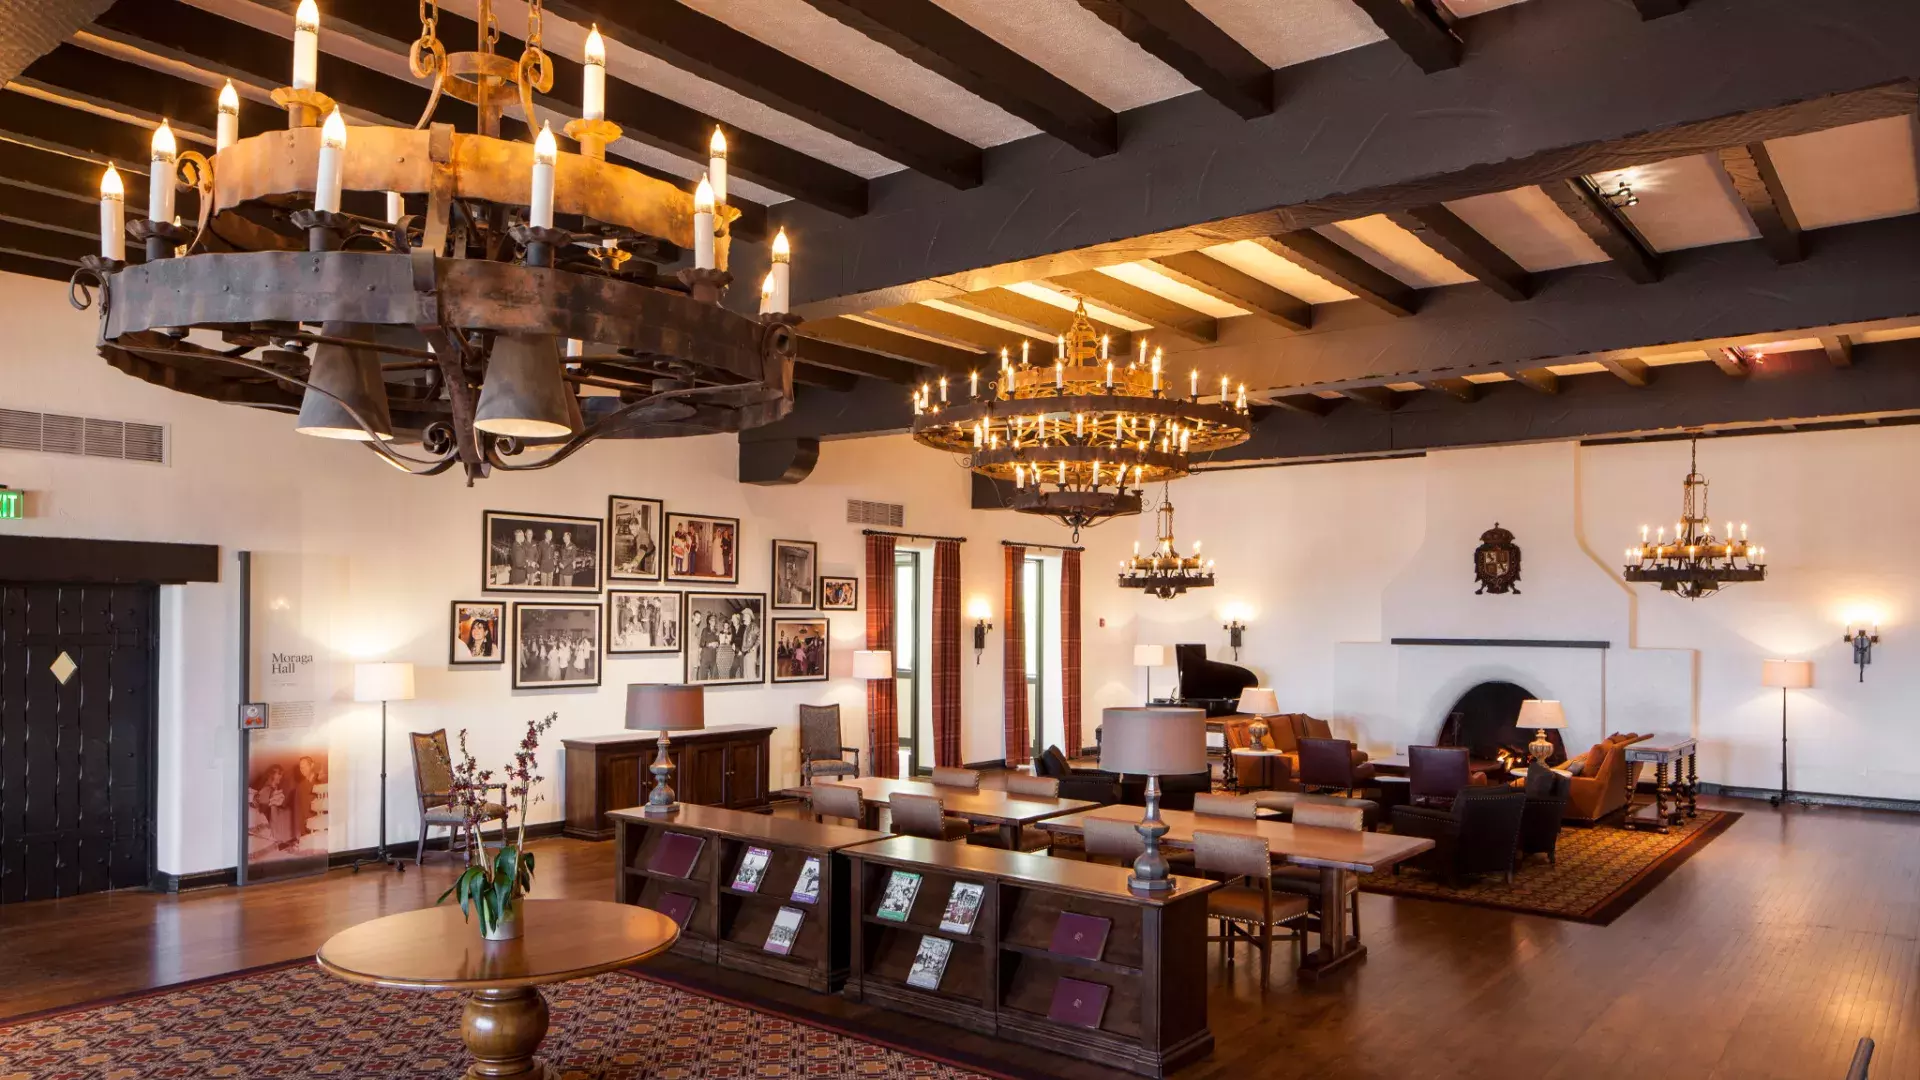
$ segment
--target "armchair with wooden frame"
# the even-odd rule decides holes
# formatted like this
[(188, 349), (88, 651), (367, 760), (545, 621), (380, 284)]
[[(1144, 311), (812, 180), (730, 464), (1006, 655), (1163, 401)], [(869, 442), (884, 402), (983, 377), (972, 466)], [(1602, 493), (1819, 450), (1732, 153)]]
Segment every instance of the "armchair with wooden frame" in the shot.
[[(799, 705), (799, 751), (801, 784), (808, 784), (816, 777), (859, 777), (859, 748), (842, 745), (840, 705)], [(852, 754), (852, 762), (845, 760), (847, 754)]]
[[(453, 775), (447, 736), (444, 728), (430, 733), (412, 732), (409, 736), (413, 758), (419, 816), (419, 831), (416, 846), (416, 865), (422, 865), (429, 828), (444, 827), (451, 829), (448, 844), (450, 851), (465, 851), (464, 813), (452, 804)], [(506, 783), (486, 784), (487, 791), (500, 791), (500, 803), (489, 802), (482, 805), (480, 815), (482, 828), (489, 822), (497, 820), (504, 823), (507, 816), (506, 799)]]

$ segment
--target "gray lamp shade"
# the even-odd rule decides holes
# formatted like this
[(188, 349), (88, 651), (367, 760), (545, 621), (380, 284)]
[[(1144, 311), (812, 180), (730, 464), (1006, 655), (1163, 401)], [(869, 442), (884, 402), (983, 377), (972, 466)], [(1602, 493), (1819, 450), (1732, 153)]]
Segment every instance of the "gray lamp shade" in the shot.
[(1553, 700), (1528, 699), (1523, 701), (1515, 726), (1524, 729), (1564, 729), (1567, 725), (1565, 715), (1561, 702)]
[(473, 427), (491, 434), (533, 439), (564, 437), (574, 432), (579, 424), (577, 404), (562, 375), (563, 363), (556, 339), (548, 336), (497, 335), (486, 369)]
[[(393, 436), (389, 404), (378, 351), (322, 343), (314, 347), (308, 378), (295, 428), (298, 433), (327, 438), (357, 441), (390, 440)], [(322, 325), (324, 336), (357, 340), (374, 340), (378, 331), (370, 325), (331, 321)]]
[(676, 684), (628, 684), (625, 728), (636, 730), (674, 731), (695, 730), (704, 728), (704, 687)]
[(1182, 775), (1207, 770), (1205, 711), (1200, 709), (1116, 707), (1103, 710), (1100, 746), (1100, 768), (1105, 771), (1138, 775)]

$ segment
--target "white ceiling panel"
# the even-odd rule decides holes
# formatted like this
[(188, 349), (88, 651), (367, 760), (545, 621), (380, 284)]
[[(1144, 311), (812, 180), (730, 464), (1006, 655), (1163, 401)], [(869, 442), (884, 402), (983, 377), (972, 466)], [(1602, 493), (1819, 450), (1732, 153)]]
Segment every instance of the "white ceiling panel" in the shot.
[(1468, 283), (1475, 279), (1426, 245), (1411, 233), (1381, 214), (1320, 227), (1317, 231), (1356, 254), (1372, 265), (1406, 284), (1421, 288)]
[(1194, 87), (1175, 71), (1132, 43), (1073, 0), (934, 0), (938, 4), (1026, 58), (1038, 64), (1108, 108), (1120, 111), (1191, 93)]
[(1767, 146), (1790, 201), (1803, 227), (1809, 229), (1920, 212), (1920, 183), (1916, 183), (1914, 142), (1911, 123), (1907, 117), (1895, 117), (1767, 142)]
[(1446, 202), (1445, 206), (1529, 272), (1534, 272), (1609, 261), (1605, 253), (1575, 225), (1539, 187), (1529, 187)]
[(1718, 162), (1700, 154), (1627, 169), (1592, 174), (1603, 191), (1614, 191), (1623, 180), (1639, 199), (1636, 204), (1623, 208), (1624, 215), (1656, 251), (1667, 251), (1753, 239), (1759, 236)]
[(1203, 253), (1310, 304), (1332, 303), (1355, 298), (1353, 294), (1319, 277), (1252, 241), (1239, 241), (1204, 249)]
[(1359, 6), (1350, 0), (1190, 0), (1192, 7), (1211, 20), (1270, 67), (1280, 68), (1386, 39), (1384, 35)]
[(1216, 318), (1232, 317), (1247, 314), (1246, 310), (1220, 300), (1142, 264), (1130, 263), (1100, 268), (1100, 272), (1175, 303)]
[[(1005, 286), (1011, 291), (1069, 311), (1075, 310), (1080, 302), (1079, 298), (1042, 284), (1029, 282)], [(1090, 318), (1102, 323), (1135, 332), (1152, 329), (1149, 325), (1119, 314), (1089, 301), (1086, 305)]]

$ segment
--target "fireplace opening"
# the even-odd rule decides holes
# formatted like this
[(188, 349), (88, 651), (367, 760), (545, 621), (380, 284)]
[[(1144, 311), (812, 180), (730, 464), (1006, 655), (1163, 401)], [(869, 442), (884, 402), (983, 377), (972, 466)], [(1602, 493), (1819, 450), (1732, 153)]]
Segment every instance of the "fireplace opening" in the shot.
[[(1437, 745), (1467, 747), (1474, 761), (1495, 761), (1505, 750), (1509, 758), (1524, 761), (1528, 756), (1526, 747), (1533, 740), (1534, 730), (1516, 727), (1522, 702), (1539, 696), (1512, 682), (1492, 681), (1479, 683), (1462, 695), (1449, 711), (1438, 738)], [(1553, 765), (1565, 763), (1567, 756), (1559, 730), (1548, 730), (1546, 734), (1554, 749), (1547, 763)]]

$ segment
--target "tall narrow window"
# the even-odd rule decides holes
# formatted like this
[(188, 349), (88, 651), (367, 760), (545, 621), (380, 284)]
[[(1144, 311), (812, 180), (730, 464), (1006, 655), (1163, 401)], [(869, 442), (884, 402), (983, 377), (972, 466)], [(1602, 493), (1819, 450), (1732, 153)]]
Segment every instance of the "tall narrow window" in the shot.
[(1023, 563), (1023, 603), (1024, 607), (1028, 720), (1033, 745), (1030, 752), (1036, 761), (1044, 752), (1044, 729), (1046, 681), (1043, 668), (1049, 651), (1044, 646), (1044, 635), (1047, 625), (1046, 578), (1044, 560), (1030, 556)]
[(920, 691), (923, 668), (922, 650), (918, 647), (925, 622), (921, 603), (920, 553), (916, 551), (897, 551), (895, 556), (896, 638), (894, 649), (900, 737), (901, 775), (910, 776), (926, 771), (921, 761), (921, 720)]

